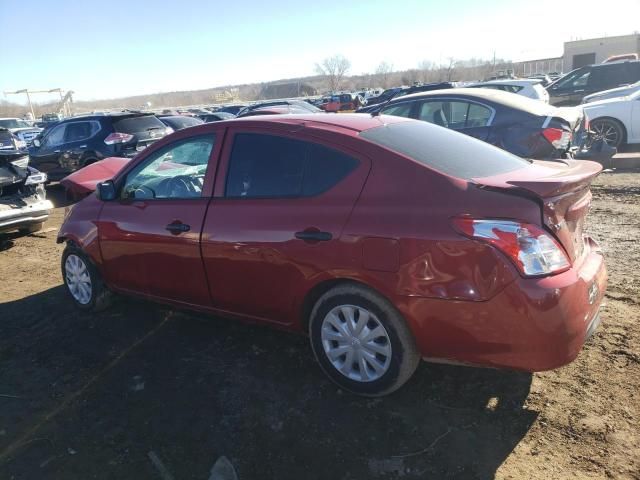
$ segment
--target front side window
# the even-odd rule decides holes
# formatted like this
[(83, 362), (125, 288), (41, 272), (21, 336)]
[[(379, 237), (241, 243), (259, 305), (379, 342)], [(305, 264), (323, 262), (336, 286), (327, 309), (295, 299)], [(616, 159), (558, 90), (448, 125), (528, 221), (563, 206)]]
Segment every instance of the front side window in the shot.
[(227, 177), (225, 193), (226, 197), (247, 198), (272, 198), (312, 196), (325, 192), (338, 183), (357, 167), (359, 161), (349, 156), (318, 144), (271, 135), (242, 133), (235, 135)]
[(182, 199), (197, 198), (201, 196), (209, 160), (215, 141), (215, 135), (206, 135), (178, 141), (152, 154), (128, 174), (120, 197), (128, 199)]
[(556, 88), (561, 89), (568, 89), (574, 87), (586, 86), (588, 80), (591, 73), (591, 69), (580, 69), (568, 75), (565, 79), (561, 80), (556, 84)]
[(65, 130), (67, 125), (63, 124), (64, 125), (59, 125), (53, 128), (45, 137), (42, 142), (42, 147), (54, 147), (62, 144), (64, 141)]

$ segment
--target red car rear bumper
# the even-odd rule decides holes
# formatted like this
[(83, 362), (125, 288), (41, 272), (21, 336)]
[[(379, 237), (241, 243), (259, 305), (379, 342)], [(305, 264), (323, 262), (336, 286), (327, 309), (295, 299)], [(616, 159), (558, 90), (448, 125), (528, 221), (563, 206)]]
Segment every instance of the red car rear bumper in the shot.
[(598, 311), (606, 290), (607, 276), (604, 259), (594, 241), (587, 239), (587, 252), (581, 261), (566, 272), (548, 277), (533, 279), (519, 278), (490, 300), (482, 302), (454, 301), (409, 297), (398, 304), (413, 329), (419, 349), (425, 359), (534, 371), (550, 370), (569, 363), (577, 356), (585, 341), (599, 323)]

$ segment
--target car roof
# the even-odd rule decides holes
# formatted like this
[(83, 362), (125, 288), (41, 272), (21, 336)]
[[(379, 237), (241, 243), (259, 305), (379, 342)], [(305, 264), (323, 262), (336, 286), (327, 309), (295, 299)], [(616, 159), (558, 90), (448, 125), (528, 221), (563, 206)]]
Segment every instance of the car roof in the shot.
[(501, 84), (510, 85), (536, 85), (541, 83), (541, 79), (499, 79), (495, 80), (492, 80), (484, 82), (473, 83), (472, 86), (493, 85), (503, 85)]
[(153, 115), (152, 113), (132, 112), (125, 111), (123, 112), (108, 112), (104, 113), (84, 114), (72, 117), (62, 119), (59, 123), (68, 123), (72, 121), (98, 120), (111, 118), (118, 119)]
[(495, 103), (510, 108), (524, 111), (533, 115), (549, 115), (556, 108), (541, 101), (519, 95), (514, 93), (491, 89), (473, 88), (455, 88), (451, 89), (436, 90), (407, 95), (391, 101), (386, 105), (390, 105), (409, 100), (433, 97), (463, 97), (472, 100), (482, 101), (483, 100)]
[(411, 120), (405, 118), (385, 115), (374, 115), (363, 113), (348, 113), (342, 114), (320, 113), (310, 113), (308, 114), (295, 114), (252, 116), (237, 118), (216, 122), (216, 125), (235, 125), (243, 123), (258, 123), (266, 126), (270, 125), (289, 126), (316, 126), (323, 125), (336, 127), (340, 129), (350, 130), (358, 133), (373, 128), (392, 123), (397, 123)]

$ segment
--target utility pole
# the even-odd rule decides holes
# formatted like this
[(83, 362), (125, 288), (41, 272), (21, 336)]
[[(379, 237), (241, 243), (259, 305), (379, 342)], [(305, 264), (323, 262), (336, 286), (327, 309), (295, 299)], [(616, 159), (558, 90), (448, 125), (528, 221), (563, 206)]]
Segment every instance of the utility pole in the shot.
[(11, 92), (6, 92), (8, 91), (2, 92), (6, 95), (7, 94), (19, 94), (23, 93), (26, 94), (27, 99), (29, 107), (32, 117), (32, 119), (35, 119), (35, 112), (34, 112), (30, 97), (30, 93), (28, 89), (21, 89), (23, 90), (19, 90)]
[[(55, 89), (43, 90), (35, 90), (23, 89), (15, 91), (9, 92), (5, 91), (4, 94), (26, 94), (27, 99), (30, 111), (33, 119), (35, 120), (35, 114), (31, 100), (30, 94), (39, 93), (59, 93), (61, 106), (64, 111), (66, 117), (67, 113), (67, 106), (65, 100), (68, 96), (70, 101), (70, 95), (74, 92), (68, 91), (67, 95), (63, 95), (63, 90), (60, 88), (53, 88)], [(69, 115), (70, 113), (70, 107), (69, 109)]]

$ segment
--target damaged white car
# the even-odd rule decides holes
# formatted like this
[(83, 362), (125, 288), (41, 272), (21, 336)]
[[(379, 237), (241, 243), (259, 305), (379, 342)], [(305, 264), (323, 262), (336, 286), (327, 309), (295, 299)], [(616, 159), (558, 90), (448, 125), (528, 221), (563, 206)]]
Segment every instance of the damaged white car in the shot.
[(0, 128), (0, 233), (16, 230), (26, 234), (35, 232), (41, 229), (43, 224), (48, 218), (49, 212), (53, 207), (52, 203), (46, 199), (45, 183), (47, 179), (47, 175), (28, 166), (29, 156), (21, 141), (7, 129)]

